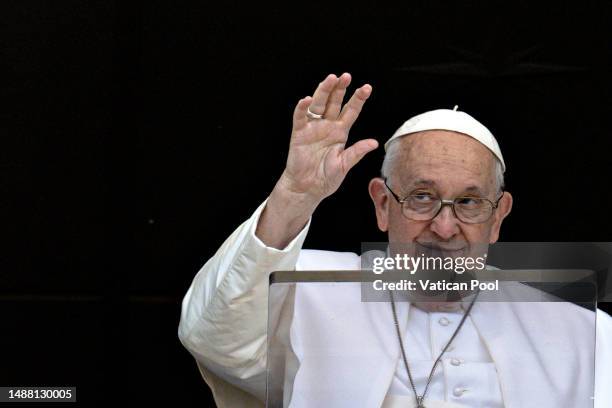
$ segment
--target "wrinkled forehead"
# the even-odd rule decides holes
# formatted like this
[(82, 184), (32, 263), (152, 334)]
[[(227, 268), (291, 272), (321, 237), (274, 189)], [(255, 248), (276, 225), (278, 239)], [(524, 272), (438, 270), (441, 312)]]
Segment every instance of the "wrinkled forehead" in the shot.
[(397, 141), (397, 155), (394, 161), (393, 174), (397, 176), (405, 186), (413, 185), (418, 181), (427, 182), (442, 190), (463, 190), (476, 188), (488, 193), (495, 185), (495, 158), (490, 150), (472, 137), (456, 132), (441, 130), (432, 130), (407, 135)]

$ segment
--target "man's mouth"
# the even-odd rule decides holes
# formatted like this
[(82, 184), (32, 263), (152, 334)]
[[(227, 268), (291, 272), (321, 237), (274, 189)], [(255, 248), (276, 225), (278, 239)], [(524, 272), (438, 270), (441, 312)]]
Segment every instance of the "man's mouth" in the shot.
[(417, 242), (417, 245), (421, 247), (428, 252), (435, 252), (450, 253), (463, 252), (466, 248), (466, 246), (444, 244), (429, 242), (421, 243), (423, 242)]

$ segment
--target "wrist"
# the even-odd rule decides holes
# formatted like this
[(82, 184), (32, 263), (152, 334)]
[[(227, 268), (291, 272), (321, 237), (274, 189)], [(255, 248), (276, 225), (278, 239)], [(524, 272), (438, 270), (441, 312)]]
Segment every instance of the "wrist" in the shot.
[(279, 203), (283, 209), (286, 209), (290, 213), (294, 212), (300, 214), (312, 214), (323, 198), (309, 192), (296, 188), (296, 184), (292, 180), (290, 176), (285, 171), (283, 173), (277, 182), (269, 198)]
[(297, 192), (286, 186), (284, 181), (279, 180), (269, 197), (266, 205), (260, 217), (255, 233), (258, 238), (268, 246), (280, 249), (284, 248), (297, 236), (307, 223), (317, 206), (319, 201), (311, 197), (307, 194)]

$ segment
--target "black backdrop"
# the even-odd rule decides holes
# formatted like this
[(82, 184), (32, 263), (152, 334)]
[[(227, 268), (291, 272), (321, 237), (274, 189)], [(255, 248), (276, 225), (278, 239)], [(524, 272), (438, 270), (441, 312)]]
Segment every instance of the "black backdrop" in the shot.
[[(352, 72), (355, 84), (372, 83), (374, 90), (350, 138), (373, 137), (383, 143), (406, 118), (429, 109), (458, 105), (487, 125), (498, 138), (508, 164), (507, 187), (515, 196), (515, 207), (502, 232), (503, 241), (612, 241), (610, 214), (610, 67), (610, 3), (562, 1), (549, 8), (528, 6), (530, 2), (409, 2), (393, 7), (303, 3), (281, 6), (232, 2), (88, 2), (64, 1), (3, 2), (2, 65), (3, 69), (1, 139), (3, 246), (0, 268), (0, 385), (77, 385), (80, 405), (126, 398), (134, 402), (171, 401), (177, 406), (205, 406), (212, 400), (189, 354), (181, 346), (176, 335), (181, 299), (196, 272), (235, 227), (268, 195), (285, 163), (293, 105), (310, 92), (327, 73)], [(356, 167), (338, 192), (318, 208), (305, 247), (358, 251), (361, 242), (383, 240), (377, 229), (365, 185), (381, 166), (381, 148)]]

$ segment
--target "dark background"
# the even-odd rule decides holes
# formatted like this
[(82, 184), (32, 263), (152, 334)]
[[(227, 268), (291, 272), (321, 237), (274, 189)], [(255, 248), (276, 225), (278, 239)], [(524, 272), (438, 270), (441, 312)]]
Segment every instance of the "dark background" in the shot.
[[(502, 241), (612, 241), (610, 214), (610, 111), (610, 2), (556, 1), (553, 6), (528, 7), (529, 2), (408, 2), (392, 7), (302, 3), (280, 6), (234, 2), (3, 1), (1, 37), (2, 98), (0, 150), (3, 247), (0, 262), (0, 385), (76, 385), (81, 406), (125, 398), (136, 403), (171, 402), (176, 406), (207, 406), (210, 396), (190, 355), (181, 346), (176, 335), (182, 298), (196, 272), (223, 241), (270, 192), (286, 160), (293, 106), (299, 98), (310, 94), (327, 73), (352, 72), (355, 84), (370, 83), (375, 89), (349, 139), (373, 137), (383, 143), (406, 118), (429, 109), (458, 105), (487, 125), (498, 138), (508, 166), (507, 183), (516, 203), (502, 230)], [(305, 247), (359, 251), (361, 242), (385, 239), (376, 229), (366, 184), (379, 170), (383, 151), (379, 148), (355, 168), (335, 196), (318, 207)]]

